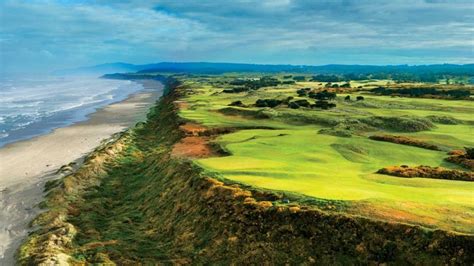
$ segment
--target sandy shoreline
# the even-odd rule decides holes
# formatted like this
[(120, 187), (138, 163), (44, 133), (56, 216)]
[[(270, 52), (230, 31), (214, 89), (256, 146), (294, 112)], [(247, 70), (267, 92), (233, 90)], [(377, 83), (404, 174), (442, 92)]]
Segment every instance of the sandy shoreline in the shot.
[(0, 265), (14, 265), (13, 255), (21, 241), (26, 235), (28, 231), (28, 224), (38, 213), (36, 206), (41, 200), (43, 196), (43, 187), (45, 182), (56, 177), (55, 173), (60, 167), (73, 161), (78, 161), (100, 144), (102, 140), (133, 125), (137, 122), (145, 119), (147, 111), (162, 94), (162, 84), (156, 81), (146, 80), (140, 82), (145, 86), (143, 90), (128, 97), (124, 101), (107, 106), (88, 116), (87, 120), (62, 128), (57, 129), (46, 135), (39, 136), (32, 139), (13, 143), (0, 148)]

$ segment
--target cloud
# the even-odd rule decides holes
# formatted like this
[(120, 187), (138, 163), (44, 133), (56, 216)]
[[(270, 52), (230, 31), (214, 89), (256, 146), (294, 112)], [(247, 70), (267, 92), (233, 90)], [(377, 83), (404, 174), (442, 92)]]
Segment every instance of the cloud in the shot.
[(38, 0), (25, 2), (6, 0), (0, 3), (0, 41), (2, 70), (19, 71), (27, 67), (39, 69), (68, 67), (79, 65), (118, 61), (138, 63), (161, 61), (231, 61), (261, 63), (323, 64), (330, 63), (371, 63), (382, 64), (446, 62), (467, 62), (473, 59), (474, 7), (471, 1), (413, 0), (374, 1), (370, 0), (238, 0), (231, 1), (203, 0), (198, 1), (184, 0), (119, 0), (115, 1), (95, 0)]
[[(191, 39), (208, 34), (203, 26), (196, 22), (183, 18), (179, 18), (160, 13), (153, 10), (139, 7), (131, 9), (119, 9), (103, 5), (91, 5), (70, 3), (66, 4), (53, 2), (22, 3), (10, 1), (1, 4), (0, 9), (4, 10), (1, 15), (1, 21), (2, 27), (0, 33), (2, 61), (2, 68), (21, 69), (27, 67), (35, 67), (40, 68), (51, 64), (60, 67), (81, 64), (90, 64), (102, 60), (120, 60), (142, 62), (150, 60), (160, 60), (162, 55), (177, 53), (188, 49), (191, 44)], [(47, 55), (44, 51), (49, 51)]]
[(255, 37), (253, 32), (260, 32), (259, 37), (263, 40), (278, 33), (282, 40), (286, 36), (288, 40), (297, 37), (301, 38), (294, 42), (315, 42), (324, 41), (318, 45), (326, 44), (331, 47), (339, 45), (344, 46), (346, 41), (350, 41), (352, 45), (394, 45), (411, 47), (415, 45), (424, 46), (426, 41), (444, 46), (449, 45), (448, 39), (454, 45), (458, 45), (462, 42), (467, 45), (471, 45), (466, 40), (472, 39), (472, 33), (474, 17), (474, 5), (462, 3), (450, 4), (443, 3), (432, 4), (421, 1), (372, 1), (365, 0), (359, 1), (337, 0), (325, 1), (301, 0), (285, 1), (285, 5), (278, 5), (274, 8), (266, 8), (266, 1), (234, 1), (230, 4), (222, 5), (217, 1), (199, 1), (199, 4), (193, 4), (193, 1), (181, 1), (163, 0), (157, 5), (156, 10), (165, 10), (189, 19), (196, 20), (212, 28), (230, 31)]

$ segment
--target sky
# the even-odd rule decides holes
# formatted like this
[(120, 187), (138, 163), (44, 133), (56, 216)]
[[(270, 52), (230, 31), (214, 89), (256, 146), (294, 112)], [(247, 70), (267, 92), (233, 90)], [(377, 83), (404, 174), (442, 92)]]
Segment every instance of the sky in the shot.
[(248, 0), (117, 0), (113, 1), (97, 0), (0, 0), (0, 73), (41, 73), (54, 70), (113, 62), (125, 62), (138, 64), (168, 61), (177, 62), (188, 62), (192, 61), (319, 65), (328, 64), (420, 64), (443, 63), (474, 63), (474, 0)]

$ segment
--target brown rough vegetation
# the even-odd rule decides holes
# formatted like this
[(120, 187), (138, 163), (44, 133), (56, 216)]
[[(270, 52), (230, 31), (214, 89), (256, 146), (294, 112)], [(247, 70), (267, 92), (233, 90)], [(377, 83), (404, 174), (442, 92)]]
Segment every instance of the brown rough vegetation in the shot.
[(461, 150), (454, 150), (450, 152), (447, 154), (452, 155), (447, 158), (445, 158), (445, 160), (452, 163), (457, 164), (466, 168), (472, 171), (474, 171), (474, 159), (469, 159), (465, 151)]
[(188, 109), (189, 105), (186, 101), (175, 101), (174, 103), (177, 107), (179, 109), (183, 110)]
[(208, 130), (207, 128), (195, 123), (186, 123), (182, 125), (181, 124), (179, 128), (187, 135), (189, 135), (196, 136), (205, 131)]
[(453, 150), (449, 152), (448, 151), (448, 155), (458, 156), (461, 155), (465, 155), (465, 151), (463, 150)]
[(390, 142), (398, 144), (413, 146), (432, 150), (441, 150), (438, 146), (431, 144), (418, 140), (404, 136), (388, 135), (374, 135), (369, 137), (370, 139), (380, 141)]
[(172, 155), (177, 157), (196, 158), (202, 158), (209, 157), (213, 154), (211, 149), (208, 144), (209, 139), (207, 138), (196, 136), (190, 136), (183, 138), (180, 142), (175, 144), (171, 153)]
[(416, 177), (427, 178), (442, 179), (453, 180), (470, 181), (474, 181), (474, 172), (469, 172), (458, 170), (452, 169), (448, 169), (441, 167), (420, 166), (412, 167), (401, 165), (403, 166), (394, 166), (383, 168), (377, 171), (376, 173), (408, 178)]
[(186, 135), (179, 142), (174, 145), (170, 155), (177, 157), (194, 158), (204, 158), (214, 156), (225, 155), (226, 153), (218, 145), (214, 145), (212, 141), (217, 135), (229, 133), (235, 131), (234, 129), (226, 128), (207, 128), (201, 125), (194, 123), (189, 123), (189, 122), (179, 126), (180, 131), (181, 131)]

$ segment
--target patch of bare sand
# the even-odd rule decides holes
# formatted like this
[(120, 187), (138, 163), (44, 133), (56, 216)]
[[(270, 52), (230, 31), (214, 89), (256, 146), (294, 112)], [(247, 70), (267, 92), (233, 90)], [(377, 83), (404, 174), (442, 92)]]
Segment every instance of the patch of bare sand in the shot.
[(187, 123), (185, 124), (180, 126), (180, 130), (182, 130), (187, 135), (191, 135), (195, 136), (199, 135), (199, 134), (207, 131), (208, 129), (198, 124), (192, 123)]
[(181, 131), (185, 133), (185, 137), (173, 146), (173, 151), (172, 149), (171, 155), (176, 157), (195, 158), (203, 158), (210, 157), (215, 155), (209, 143), (212, 137), (208, 136), (203, 136), (204, 133), (209, 132), (209, 129), (199, 124), (193, 123), (186, 123), (179, 127)]
[(172, 152), (172, 156), (180, 157), (195, 158), (203, 158), (212, 156), (213, 153), (208, 144), (208, 139), (203, 137), (195, 136), (189, 136), (183, 138), (180, 142), (174, 145)]

